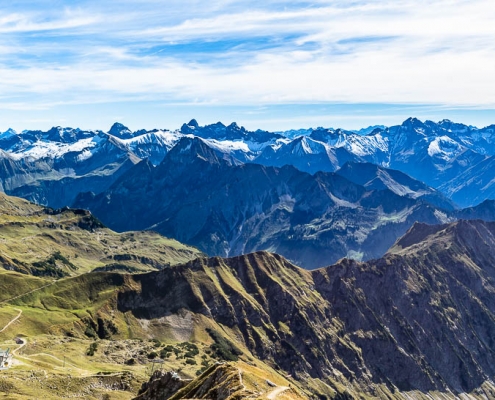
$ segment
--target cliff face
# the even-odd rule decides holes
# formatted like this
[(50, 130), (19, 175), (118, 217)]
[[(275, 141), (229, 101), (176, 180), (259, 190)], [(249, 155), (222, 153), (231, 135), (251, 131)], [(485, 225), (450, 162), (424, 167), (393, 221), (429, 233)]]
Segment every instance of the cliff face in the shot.
[(194, 313), (203, 315), (237, 332), (237, 337), (256, 357), (278, 366), (300, 381), (318, 377), (334, 388), (341, 382), (356, 391), (375, 395), (386, 386), (390, 392), (418, 390), (423, 393), (434, 391), (459, 393), (470, 392), (495, 375), (495, 224), (478, 221), (460, 222), (433, 228), (418, 223), (381, 259), (365, 263), (343, 260), (335, 265), (310, 272), (293, 266), (282, 257), (264, 252), (229, 259), (215, 258), (195, 260), (183, 265), (158, 272), (135, 277), (137, 286), (119, 294), (119, 308), (123, 311), (131, 311), (140, 318), (154, 319), (186, 309)]
[[(495, 224), (462, 221), (455, 224), (432, 229), (424, 225), (416, 225), (383, 259), (364, 264), (345, 261), (332, 268), (314, 271), (315, 287), (332, 306), (332, 313), (344, 322), (345, 333), (361, 351), (360, 355), (374, 382), (389, 382), (403, 391), (417, 389), (423, 391), (448, 389), (456, 393), (469, 392), (494, 375), (495, 302), (493, 298), (495, 278), (494, 240)], [(409, 237), (422, 237), (420, 242), (411, 241)]]

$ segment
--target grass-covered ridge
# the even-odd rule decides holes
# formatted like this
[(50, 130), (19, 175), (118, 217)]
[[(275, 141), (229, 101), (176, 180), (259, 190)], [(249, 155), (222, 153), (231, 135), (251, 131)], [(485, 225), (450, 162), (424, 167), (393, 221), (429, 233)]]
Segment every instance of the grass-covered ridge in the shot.
[(95, 269), (116, 270), (124, 270), (124, 272), (134, 272), (158, 269), (190, 260), (200, 254), (197, 250), (152, 232), (136, 232), (116, 233), (106, 228), (87, 211), (66, 209), (53, 210), (38, 206), (21, 199), (0, 194), (0, 265), (5, 269), (33, 275), (54, 278), (78, 275)]
[[(33, 393), (17, 385), (15, 379), (27, 378), (26, 370), (49, 371), (48, 377), (32, 383), (47, 397), (47, 384), (60, 398), (60, 376), (69, 373), (63, 362), (67, 356), (71, 374), (81, 380), (71, 393), (83, 394), (88, 377), (100, 373), (109, 378), (120, 376), (117, 387), (130, 387), (110, 398), (130, 398), (137, 393), (137, 387), (148, 379), (151, 368), (162, 368), (150, 362), (162, 358), (164, 370), (178, 371), (183, 378), (194, 379), (184, 396), (194, 395), (211, 377), (237, 379), (259, 398), (269, 398), (277, 388), (267, 383), (266, 378), (276, 385), (295, 389), (275, 393), (278, 399), (315, 395), (325, 398), (347, 399), (358, 398), (454, 398), (468, 392), (472, 399), (492, 398), (495, 391), (487, 377), (495, 377), (492, 354), (495, 334), (493, 288), (495, 277), (495, 224), (473, 221), (446, 225), (434, 230), (418, 225), (383, 258), (364, 263), (344, 259), (332, 266), (312, 271), (303, 270), (275, 254), (260, 252), (227, 259), (199, 257), (185, 263), (145, 273), (125, 273), (124, 269), (86, 273), (72, 258), (49, 251), (42, 259), (49, 264), (63, 262), (71, 273), (63, 277), (39, 277), (3, 270), (0, 274), (0, 298), (0, 331), (0, 347), (18, 350), (20, 345), (12, 340), (17, 336), (28, 342), (15, 357), (21, 363), (0, 378), (0, 386), (23, 399), (33, 397)], [(235, 367), (224, 371), (214, 367), (216, 362), (227, 361)], [(101, 398), (104, 391), (88, 392), (87, 398)], [(99, 227), (88, 231), (96, 234), (103, 229)], [(125, 264), (127, 256), (114, 261)], [(234, 389), (227, 383), (225, 390)]]

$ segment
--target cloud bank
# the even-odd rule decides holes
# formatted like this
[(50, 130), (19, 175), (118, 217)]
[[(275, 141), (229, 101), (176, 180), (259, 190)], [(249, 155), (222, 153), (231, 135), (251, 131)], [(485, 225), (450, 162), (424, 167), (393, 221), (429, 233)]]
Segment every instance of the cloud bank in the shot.
[(51, 110), (61, 104), (114, 104), (143, 101), (174, 105), (243, 106), (338, 103), (354, 104), (424, 104), (441, 107), (495, 108), (495, 84), (493, 78), (495, 67), (495, 9), (491, 0), (434, 0), (304, 1), (290, 2), (271, 0), (253, 8), (252, 2), (222, 0), (203, 2), (191, 0), (162, 2), (157, 0), (106, 2), (80, 0), (55, 2), (49, 1), (23, 1), (0, 6), (0, 106), (5, 110)]

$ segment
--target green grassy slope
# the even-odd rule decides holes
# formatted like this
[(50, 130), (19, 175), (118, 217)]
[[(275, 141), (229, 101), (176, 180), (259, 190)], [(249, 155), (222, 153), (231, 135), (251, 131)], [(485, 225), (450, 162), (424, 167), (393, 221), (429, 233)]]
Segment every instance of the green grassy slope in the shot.
[(5, 269), (41, 276), (56, 278), (79, 275), (97, 268), (132, 272), (152, 270), (187, 261), (201, 254), (198, 250), (152, 232), (129, 232), (118, 234), (106, 228), (87, 211), (65, 209), (56, 211), (37, 206), (24, 200), (0, 194), (0, 265)]

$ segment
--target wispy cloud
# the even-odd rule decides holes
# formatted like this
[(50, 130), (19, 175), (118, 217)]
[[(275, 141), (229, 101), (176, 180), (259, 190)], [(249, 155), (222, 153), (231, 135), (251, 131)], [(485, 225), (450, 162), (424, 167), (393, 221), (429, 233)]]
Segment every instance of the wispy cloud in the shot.
[(248, 1), (215, 0), (208, 2), (192, 0), (162, 2), (157, 0), (102, 2), (89, 0), (51, 2), (44, 0), (36, 2), (17, 2), (0, 6), (0, 94), (4, 106), (10, 102), (14, 108), (44, 107), (48, 104), (97, 102), (150, 101), (193, 104), (244, 105), (339, 102), (346, 103), (380, 103), (425, 104), (472, 107), (495, 107), (495, 85), (492, 78), (495, 67), (495, 11), (492, 0), (411, 0), (303, 1), (293, 2), (269, 0), (255, 7)]
[(67, 31), (72, 29), (92, 25), (97, 23), (101, 20), (97, 16), (80, 14), (67, 10), (55, 18), (45, 19), (43, 15), (37, 14), (26, 14), (14, 13), (5, 15), (0, 18), (0, 33), (4, 34), (13, 33), (18, 33), (41, 32), (63, 30)]

